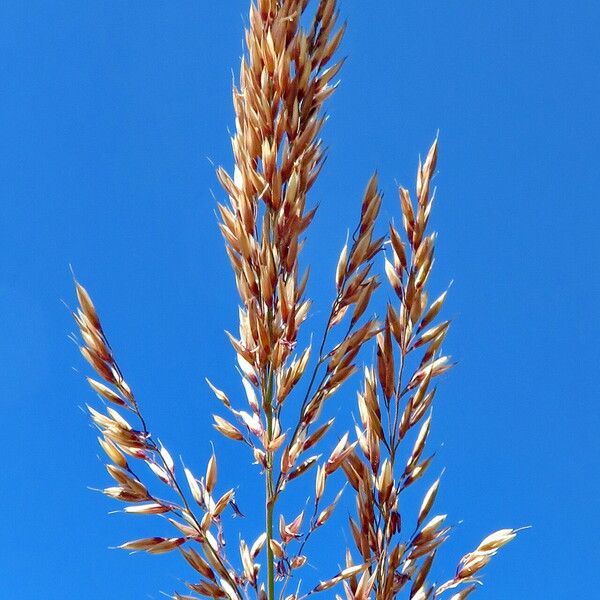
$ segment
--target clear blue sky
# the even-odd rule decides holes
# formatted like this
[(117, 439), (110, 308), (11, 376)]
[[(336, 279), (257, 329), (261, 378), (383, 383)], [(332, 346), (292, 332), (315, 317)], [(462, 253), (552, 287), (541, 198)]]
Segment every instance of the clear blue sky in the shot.
[[(132, 556), (108, 548), (129, 539), (164, 532), (152, 519), (106, 514), (118, 506), (86, 488), (107, 484), (92, 430), (79, 407), (94, 398), (74, 369), (84, 367), (67, 334), (74, 329), (61, 300), (74, 302), (68, 264), (92, 292), (120, 361), (144, 406), (152, 427), (171, 451), (201, 473), (216, 437), (206, 416), (218, 407), (202, 382), (205, 374), (230, 390), (240, 390), (232, 351), (221, 331), (236, 325), (234, 286), (214, 217), (211, 189), (219, 194), (210, 160), (230, 166), (228, 130), (233, 124), (229, 85), (239, 60), (245, 0), (161, 2), (3, 2), (0, 11), (0, 193), (3, 208), (0, 223), (0, 414), (2, 425), (0, 598), (157, 599), (192, 573), (179, 557)], [(435, 228), (440, 232), (435, 286), (454, 280), (447, 309), (455, 324), (445, 346), (461, 364), (444, 380), (435, 412), (432, 445), (438, 455), (430, 476), (447, 467), (437, 507), (461, 524), (438, 566), (446, 570), (489, 531), (501, 527), (533, 525), (490, 566), (478, 598), (487, 600), (592, 598), (600, 585), (598, 546), (599, 316), (598, 183), (599, 9), (597, 1), (405, 1), (341, 2), (349, 26), (343, 52), (349, 56), (325, 132), (330, 157), (312, 200), (322, 203), (305, 256), (314, 264), (310, 292), (317, 302), (310, 322), (318, 329), (332, 284), (331, 272), (369, 174), (378, 168), (386, 195), (383, 218), (398, 217), (395, 183), (412, 184), (417, 157), (440, 129), (441, 143)], [(241, 473), (240, 507), (249, 515), (242, 526), (248, 538), (257, 531), (255, 486), (238, 448), (216, 439), (224, 485)], [(330, 570), (342, 559), (342, 521), (351, 502), (348, 494), (339, 517), (313, 547), (317, 559)], [(355, 404), (351, 387), (337, 409), (343, 422)], [(307, 578), (330, 574), (309, 569)]]

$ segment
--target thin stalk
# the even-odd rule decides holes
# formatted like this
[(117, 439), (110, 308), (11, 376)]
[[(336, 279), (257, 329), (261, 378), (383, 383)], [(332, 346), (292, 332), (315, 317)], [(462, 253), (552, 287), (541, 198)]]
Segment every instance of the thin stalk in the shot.
[[(275, 499), (273, 487), (273, 452), (267, 452), (267, 462), (265, 482), (265, 507), (266, 529), (267, 576), (267, 580), (268, 600), (275, 600), (275, 581), (274, 558), (271, 542), (273, 538), (273, 518)], [(273, 413), (272, 409), (274, 377), (271, 369), (269, 369), (268, 380), (264, 397), (264, 406), (267, 424), (267, 437), (270, 442), (273, 432)]]

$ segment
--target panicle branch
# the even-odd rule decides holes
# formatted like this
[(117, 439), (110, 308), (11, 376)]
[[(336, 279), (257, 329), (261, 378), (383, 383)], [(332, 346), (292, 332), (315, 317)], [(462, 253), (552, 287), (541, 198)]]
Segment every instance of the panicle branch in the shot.
[[(406, 188), (399, 189), (402, 220), (402, 233), (390, 223), (388, 243), (390, 256), (385, 258), (385, 275), (396, 296), (396, 303), (388, 303), (385, 321), (376, 339), (376, 366), (365, 368), (363, 388), (358, 394), (360, 425), (356, 426), (357, 446), (342, 467), (356, 494), (356, 517), (350, 517), (349, 523), (356, 549), (364, 564), (368, 564), (372, 590), (377, 600), (392, 600), (405, 590), (409, 599), (428, 600), (458, 586), (463, 586), (453, 600), (464, 598), (475, 589), (475, 575), (490, 560), (500, 546), (514, 538), (515, 530), (504, 530), (487, 538), (477, 550), (462, 558), (455, 578), (438, 587), (427, 581), (438, 550), (448, 538), (451, 528), (445, 524), (446, 514), (429, 518), (440, 484), (439, 478), (427, 489), (418, 514), (416, 527), (411, 535), (405, 535), (405, 521), (399, 509), (401, 493), (422, 477), (432, 462), (433, 455), (426, 455), (426, 444), (431, 428), (431, 406), (436, 393), (436, 379), (452, 367), (449, 357), (443, 354), (442, 345), (450, 325), (448, 320), (435, 323), (446, 299), (446, 291), (430, 303), (427, 286), (434, 262), (435, 234), (428, 233), (428, 225), (435, 195), (431, 183), (436, 168), (438, 144), (436, 139), (417, 171), (416, 203)], [(409, 433), (419, 426), (406, 461), (400, 461), (399, 450)], [(351, 598), (360, 584), (355, 580), (347, 583)], [(350, 554), (347, 565), (352, 564)]]
[[(239, 576), (224, 556), (224, 544), (221, 534), (221, 515), (228, 506), (234, 505), (234, 490), (229, 490), (215, 500), (213, 496), (216, 479), (216, 460), (214, 456), (209, 461), (205, 480), (197, 480), (186, 467), (184, 471), (189, 491), (185, 491), (176, 472), (174, 460), (166, 448), (156, 441), (148, 429), (137, 400), (126, 381), (109, 344), (90, 296), (83, 286), (75, 282), (79, 306), (73, 314), (82, 338), (81, 353), (103, 381), (88, 378), (91, 387), (108, 404), (104, 413), (88, 407), (93, 422), (100, 434), (99, 442), (109, 461), (106, 468), (117, 485), (103, 489), (103, 494), (127, 504), (123, 511), (131, 514), (164, 516), (179, 533), (176, 537), (151, 537), (124, 543), (119, 548), (132, 551), (145, 551), (155, 555), (180, 549), (185, 558), (199, 556), (191, 566), (203, 565), (197, 571), (208, 580), (205, 584), (213, 589), (228, 589), (230, 598), (239, 600), (243, 597), (238, 584)], [(148, 489), (134, 470), (133, 461), (137, 464), (145, 463), (157, 484), (173, 499), (162, 499)], [(137, 420), (137, 426), (132, 425), (124, 414), (110, 405), (114, 405)]]

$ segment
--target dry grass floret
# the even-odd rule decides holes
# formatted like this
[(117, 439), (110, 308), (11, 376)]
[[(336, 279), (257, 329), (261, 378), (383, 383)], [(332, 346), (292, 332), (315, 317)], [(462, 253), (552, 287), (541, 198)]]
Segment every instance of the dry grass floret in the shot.
[[(307, 196), (322, 168), (324, 153), (320, 135), (324, 122), (322, 106), (336, 88), (342, 62), (333, 60), (345, 30), (337, 25), (336, 0), (320, 0), (307, 29), (300, 24), (309, 0), (260, 0), (251, 8), (239, 83), (233, 94), (237, 126), (232, 142), (235, 166), (232, 174), (219, 167), (217, 174), (229, 201), (218, 205), (220, 224), (241, 300), (238, 335), (228, 334), (237, 357), (248, 402), (247, 411), (233, 406), (225, 392), (208, 383), (230, 416), (214, 415), (214, 428), (228, 439), (245, 444), (264, 475), (264, 531), (251, 546), (242, 540), (239, 545), (240, 561), (232, 561), (224, 554), (223, 510), (236, 507), (234, 490), (217, 491), (217, 457), (213, 454), (201, 479), (185, 468), (180, 474), (169, 452), (150, 434), (139, 405), (115, 359), (89, 294), (76, 283), (79, 306), (74, 315), (83, 339), (81, 351), (101, 380), (87, 378), (92, 388), (107, 402), (105, 412), (89, 409), (100, 434), (99, 442), (110, 461), (106, 469), (117, 484), (103, 493), (127, 504), (125, 512), (164, 516), (174, 527), (174, 537), (150, 537), (125, 543), (120, 548), (157, 554), (178, 549), (197, 574), (196, 583), (186, 584), (198, 597), (240, 599), (246, 598), (298, 600), (341, 584), (348, 600), (408, 598), (426, 600), (458, 588), (451, 600), (465, 599), (475, 588), (478, 573), (501, 547), (515, 537), (515, 529), (498, 530), (460, 560), (455, 576), (441, 585), (427, 582), (436, 554), (451, 532), (444, 515), (430, 516), (441, 480), (436, 480), (425, 493), (413, 533), (408, 536), (399, 512), (400, 494), (423, 476), (433, 459), (425, 453), (437, 378), (453, 365), (440, 351), (450, 323), (439, 318), (447, 292), (430, 302), (427, 286), (434, 261), (435, 235), (427, 231), (434, 198), (431, 185), (437, 162), (437, 139), (418, 168), (414, 201), (406, 188), (399, 189), (402, 230), (391, 225), (385, 239), (373, 234), (382, 198), (375, 175), (367, 183), (355, 232), (340, 254), (335, 274), (335, 298), (311, 368), (311, 347), (298, 348), (298, 334), (309, 314), (310, 300), (305, 297), (308, 273), (300, 273), (299, 258), (305, 233), (316, 211), (307, 204)], [(306, 542), (330, 517), (338, 501), (322, 507), (325, 488), (332, 474), (341, 468), (356, 496), (356, 515), (348, 521), (356, 550), (346, 552), (345, 568), (312, 589), (287, 593), (287, 583), (306, 562)], [(377, 363), (364, 369), (354, 442), (346, 432), (324, 460), (315, 452), (334, 422), (321, 419), (322, 407), (358, 369), (357, 360), (362, 346), (374, 342)], [(312, 515), (306, 520), (303, 510), (289, 523), (275, 511), (288, 482), (312, 474), (315, 480)], [(383, 323), (369, 315), (370, 300), (381, 283), (373, 266), (387, 245), (384, 273), (398, 300), (388, 305)], [(133, 469), (145, 462), (172, 499), (167, 500), (152, 494)], [(294, 419), (282, 411), (286, 401), (303, 382), (299, 413)], [(419, 429), (411, 449), (403, 453), (408, 432)], [(332, 345), (329, 334), (339, 326), (341, 340)], [(265, 569), (255, 561), (263, 553)], [(197, 596), (174, 594), (180, 600)]]

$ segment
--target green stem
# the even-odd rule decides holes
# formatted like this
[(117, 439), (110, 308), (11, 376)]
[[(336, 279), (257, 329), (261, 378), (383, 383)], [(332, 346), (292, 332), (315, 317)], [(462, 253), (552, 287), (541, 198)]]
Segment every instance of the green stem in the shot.
[[(273, 517), (275, 500), (273, 486), (273, 452), (267, 452), (266, 484), (265, 489), (266, 515), (266, 539), (268, 600), (275, 600), (275, 581), (274, 558), (271, 542), (273, 538)], [(264, 400), (264, 405), (267, 422), (267, 437), (270, 442), (273, 431), (273, 414), (272, 410), (273, 398), (273, 375), (270, 370), (268, 377), (268, 382)]]
[(267, 491), (266, 527), (267, 541), (268, 581), (268, 600), (274, 600), (275, 595), (274, 586), (274, 555), (270, 543), (273, 538), (273, 504), (270, 499), (272, 492), (272, 471), (270, 468), (267, 473), (266, 485)]

